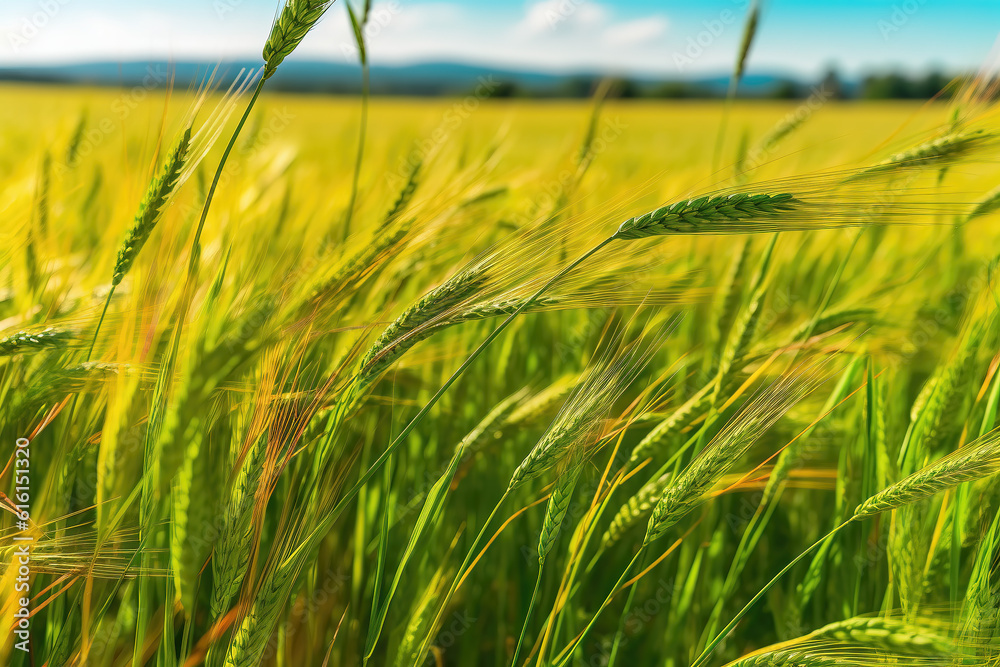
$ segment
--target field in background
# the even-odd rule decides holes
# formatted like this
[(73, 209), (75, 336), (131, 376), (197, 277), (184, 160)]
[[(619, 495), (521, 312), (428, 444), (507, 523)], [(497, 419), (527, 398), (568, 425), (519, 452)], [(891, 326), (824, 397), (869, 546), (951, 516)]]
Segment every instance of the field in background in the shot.
[[(997, 251), (996, 206), (968, 216), (1000, 181), (992, 154), (937, 155), (898, 179), (861, 173), (868, 201), (844, 200), (856, 225), (827, 230), (823, 212), (786, 233), (683, 234), (639, 240), (580, 267), (497, 339), (379, 467), (371, 468), (420, 408), (499, 323), (549, 278), (632, 216), (717, 189), (826, 197), (843, 178), (898, 151), (950, 132), (953, 108), (945, 104), (737, 103), (729, 110), (723, 149), (713, 158), (725, 107), (720, 103), (592, 102), (372, 99), (355, 209), (347, 212), (358, 137), (359, 99), (265, 95), (237, 143), (201, 239), (200, 265), (190, 293), (184, 290), (201, 203), (234, 119), (163, 207), (163, 216), (111, 298), (112, 269), (145, 191), (181, 131), (193, 94), (0, 86), (0, 390), (3, 448), (13, 462), (16, 438), (31, 437), (32, 659), (16, 648), (13, 634), (0, 650), (0, 664), (317, 665), (427, 665), (509, 665), (525, 626), (519, 662), (576, 665), (688, 665), (775, 574), (882, 490), (994, 429), (1000, 392), (992, 263)], [(707, 660), (719, 665), (779, 641), (774, 665), (807, 664), (985, 664), (995, 659), (999, 483), (986, 466), (926, 499), (848, 524), (776, 583)], [(639, 551), (653, 506), (723, 445), (731, 450), (666, 534)], [(15, 516), (0, 517), (0, 622), (15, 624)], [(505, 495), (511, 475), (552, 432), (562, 438), (539, 475)], [(0, 490), (14, 497), (14, 463), (0, 473)], [(888, 225), (878, 224), (886, 209), (906, 206)], [(188, 312), (176, 348), (176, 312)], [(219, 100), (211, 97), (196, 119), (209, 117)], [(355, 499), (344, 494), (372, 469)], [(539, 569), (539, 535), (549, 549)]]

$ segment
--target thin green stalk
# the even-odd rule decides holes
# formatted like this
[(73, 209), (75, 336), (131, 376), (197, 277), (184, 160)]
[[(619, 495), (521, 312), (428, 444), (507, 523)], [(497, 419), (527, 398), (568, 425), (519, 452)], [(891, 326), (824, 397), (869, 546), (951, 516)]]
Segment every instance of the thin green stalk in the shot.
[[(95, 348), (99, 332), (104, 320), (116, 287), (116, 285), (112, 285), (105, 302), (95, 330), (93, 338), (86, 357), (85, 362), (90, 362), (93, 352)], [(78, 392), (73, 398), (70, 407), (66, 424), (68, 430), (74, 422), (75, 413), (80, 396)]]
[(838, 267), (834, 276), (824, 294), (822, 301), (810, 320), (802, 340), (807, 340), (811, 337), (816, 326), (823, 314), (829, 306), (838, 287), (841, 279), (851, 256), (865, 230), (864, 226), (858, 230)]
[(540, 563), (538, 572), (533, 590), (530, 598), (529, 605), (512, 660), (511, 667), (517, 666), (522, 646), (536, 603), (544, 568), (544, 564)]
[(99, 332), (104, 320), (113, 295), (117, 285), (113, 285), (110, 289), (97, 324), (91, 344), (86, 357), (85, 362), (89, 362), (91, 360), (93, 352), (95, 348)]
[(633, 567), (639, 560), (644, 555), (647, 545), (643, 545), (636, 553), (633, 558), (626, 567), (604, 601), (592, 617), (577, 639), (568, 646), (553, 659), (553, 664), (557, 667), (561, 667), (567, 664), (574, 651), (583, 641), (605, 608), (608, 606)]
[(593, 247), (555, 275), (505, 319), (473, 352), (421, 409), (365, 473), (334, 507), (306, 542), (316, 539), (325, 533), (361, 489), (429, 412), (451, 386), (485, 350), (510, 324), (516, 317), (533, 304), (558, 281), (614, 240), (614, 235)]
[[(439, 618), (446, 608), (459, 586), (476, 553), (477, 548), (493, 520), (512, 490), (508, 488), (501, 497), (491, 512), (471, 546), (462, 564), (456, 573), (448, 592), (442, 599), (434, 623), (430, 624), (432, 628), (436, 626)], [(433, 637), (429, 632), (417, 654), (418, 659), (425, 654), (428, 648), (428, 644)]]
[[(388, 599), (380, 606), (381, 591), (384, 575), (389, 536), (391, 525), (391, 511), (390, 490), (392, 479), (392, 461), (384, 469), (383, 484), (384, 508), (382, 512), (382, 520), (380, 528), (378, 552), (374, 577), (369, 628), (369, 633), (374, 634), (380, 631), (384, 616), (380, 615), (380, 609), (384, 609), (388, 603)], [(374, 650), (374, 644), (363, 658), (362, 664), (366, 666)], [(391, 597), (391, 589), (387, 595)]]
[(789, 571), (806, 556), (851, 523), (855, 519), (852, 517), (838, 526), (818, 540), (785, 566), (742, 608), (728, 625), (712, 640), (696, 660), (692, 663), (691, 667), (700, 667), (704, 665), (711, 653), (718, 645), (735, 627), (745, 615), (781, 577)]
[[(638, 586), (632, 586), (625, 603), (625, 606), (620, 617), (619, 626), (613, 641), (611, 650), (606, 667), (614, 667), (618, 656), (622, 640), (624, 636), (626, 623), (627, 623), (629, 611), (633, 602)], [(640, 571), (644, 569), (647, 558), (645, 555), (640, 563)]]
[(263, 88), (266, 78), (261, 77), (247, 106), (224, 151), (209, 188), (192, 243), (191, 255), (189, 265), (188, 281), (191, 282), (196, 271), (200, 257), (200, 239), (214, 195), (226, 164), (233, 148)]
[(358, 144), (351, 187), (350, 197), (345, 217), (343, 240), (346, 249), (346, 242), (349, 236), (357, 197), (361, 166), (363, 161), (367, 130), (369, 100), (370, 90), (370, 75), (368, 66), (366, 62), (362, 66), (362, 102)]

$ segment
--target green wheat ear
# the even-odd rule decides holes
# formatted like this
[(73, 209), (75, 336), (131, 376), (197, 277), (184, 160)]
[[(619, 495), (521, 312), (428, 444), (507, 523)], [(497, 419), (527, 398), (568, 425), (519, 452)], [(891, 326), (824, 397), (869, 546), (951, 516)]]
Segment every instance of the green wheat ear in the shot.
[(50, 327), (38, 332), (20, 331), (0, 339), (0, 357), (9, 356), (22, 353), (28, 353), (43, 349), (57, 349), (66, 347), (73, 338), (72, 333), (67, 330)]
[(804, 204), (790, 193), (758, 194), (737, 193), (729, 195), (704, 196), (671, 204), (639, 216), (631, 218), (622, 223), (613, 238), (631, 240), (670, 234), (731, 233), (738, 231), (749, 231), (758, 227), (755, 223), (770, 221), (784, 214), (803, 210)]
[(263, 58), (265, 62), (263, 80), (270, 78), (283, 61), (301, 42), (312, 28), (317, 24), (334, 0), (287, 0), (274, 24), (263, 50)]
[(949, 655), (957, 652), (959, 646), (949, 637), (936, 632), (934, 628), (913, 624), (897, 619), (878, 617), (857, 617), (831, 623), (811, 633), (806, 637), (818, 639), (830, 639), (864, 645), (888, 651), (901, 651), (912, 654), (937, 655)]
[(979, 149), (985, 147), (996, 140), (996, 135), (980, 130), (963, 132), (953, 132), (943, 136), (917, 145), (893, 155), (880, 163), (862, 170), (848, 179), (853, 180), (875, 174), (885, 174), (913, 168), (925, 168), (941, 166), (969, 156)]
[(117, 287), (130, 269), (135, 259), (162, 216), (163, 209), (179, 183), (191, 144), (191, 128), (188, 127), (174, 146), (163, 165), (159, 174), (150, 184), (140, 205), (134, 221), (119, 251), (113, 272), (112, 285)]
[(857, 507), (853, 519), (866, 518), (920, 501), (959, 484), (990, 476), (1000, 471), (1000, 431), (994, 430), (978, 440), (957, 450), (870, 497)]
[(363, 386), (372, 383), (407, 350), (433, 333), (436, 328), (426, 325), (461, 303), (475, 293), (486, 281), (487, 276), (481, 269), (473, 268), (460, 273), (428, 292), (387, 327), (364, 356), (361, 363), (360, 380)]
[(546, 507), (546, 512), (539, 538), (538, 551), (539, 565), (543, 565), (548, 555), (551, 551), (561, 531), (562, 525), (567, 513), (583, 466), (576, 462), (573, 466), (558, 477)]

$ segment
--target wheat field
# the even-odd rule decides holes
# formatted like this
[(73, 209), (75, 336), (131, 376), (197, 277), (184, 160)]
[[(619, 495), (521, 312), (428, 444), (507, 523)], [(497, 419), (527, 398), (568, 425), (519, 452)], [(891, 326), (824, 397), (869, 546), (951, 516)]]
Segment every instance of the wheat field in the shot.
[(302, 96), (269, 92), (266, 82), (331, 3), (289, 0), (271, 32), (261, 71), (244, 73), (234, 85), (142, 90), (4, 84), (0, 89), (0, 277), (0, 372), (4, 465), (0, 470), (0, 620), (11, 629), (0, 646), (0, 664), (61, 666), (536, 665), (1000, 665), (1000, 440), (996, 263), (1000, 128), (992, 79), (956, 79), (948, 100), (921, 103), (624, 101), (603, 86), (586, 102), (489, 99), (481, 90), (447, 100)]

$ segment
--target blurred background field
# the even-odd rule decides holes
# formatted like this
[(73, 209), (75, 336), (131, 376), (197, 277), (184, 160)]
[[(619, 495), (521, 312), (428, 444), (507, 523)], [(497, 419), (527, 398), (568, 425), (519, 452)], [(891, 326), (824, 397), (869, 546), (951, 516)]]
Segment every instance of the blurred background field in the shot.
[[(0, 204), (4, 292), (0, 307), (5, 442), (33, 433), (37, 559), (34, 661), (5, 643), (4, 664), (310, 665), (339, 664), (510, 664), (524, 623), (524, 658), (546, 664), (691, 664), (725, 623), (787, 563), (842, 521), (866, 498), (994, 428), (999, 384), (992, 283), (996, 208), (968, 216), (1000, 181), (991, 153), (917, 166), (913, 183), (861, 172), (876, 212), (908, 187), (925, 206), (885, 227), (858, 213), (858, 227), (827, 229), (828, 215), (817, 214), (804, 231), (656, 237), (596, 259), (559, 284), (545, 304), (519, 317), (344, 507), (339, 501), (448, 377), (516, 303), (631, 216), (710, 191), (805, 187), (806, 198), (897, 152), (955, 132), (953, 104), (943, 102), (738, 101), (606, 101), (372, 98), (355, 208), (349, 206), (361, 108), (359, 99), (265, 93), (237, 142), (200, 241), (200, 272), (189, 296), (184, 288), (193, 234), (222, 141), (186, 177), (123, 281), (109, 297), (112, 270), (140, 200), (182, 129), (194, 94), (7, 84), (0, 87)], [(823, 626), (878, 613), (910, 643), (879, 644), (879, 631), (829, 634), (819, 648), (853, 664), (952, 664), (956, 651), (994, 660), (994, 629), (971, 623), (996, 602), (997, 480), (990, 476), (923, 502), (918, 513), (858, 521), (781, 581), (711, 659), (720, 664), (781, 640), (809, 648)], [(592, 420), (575, 446), (588, 452), (574, 499), (529, 611), (548, 498), (573, 463), (566, 460), (512, 494), (492, 525), (487, 519), (520, 462), (566, 414)], [(773, 427), (745, 440), (688, 516), (629, 570), (655, 501), (733, 424), (771, 422)], [(591, 398), (620, 390), (602, 411), (570, 401), (572, 387), (637, 340), (650, 356), (632, 378), (589, 387)], [(489, 279), (430, 318), (449, 325), (414, 338), (410, 321), (436, 291), (478, 265)], [(819, 389), (777, 391), (802, 359), (828, 370)], [(353, 383), (376, 363), (363, 355), (397, 326), (385, 349), (401, 353), (358, 390)], [(486, 545), (473, 536), (496, 537), (463, 579), (459, 565)], [(628, 570), (638, 583), (601, 606)], [(447, 464), (462, 441), (475, 445), (451, 472)], [(968, 122), (994, 136), (990, 110)], [(633, 522), (601, 543), (622, 511)], [(713, 158), (725, 113), (729, 123), (718, 159)], [(196, 117), (202, 122), (221, 100), (214, 95)], [(56, 343), (29, 337), (54, 328)]]

